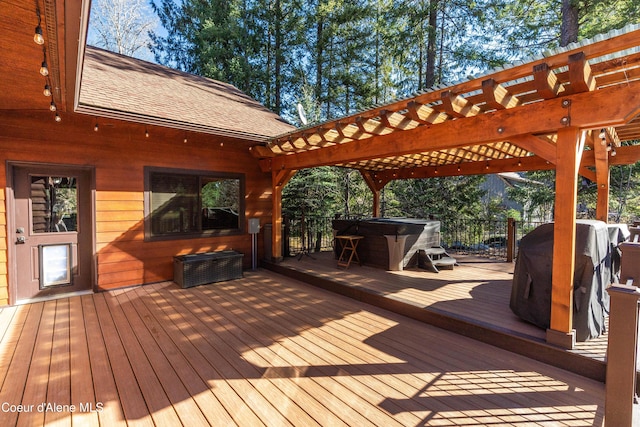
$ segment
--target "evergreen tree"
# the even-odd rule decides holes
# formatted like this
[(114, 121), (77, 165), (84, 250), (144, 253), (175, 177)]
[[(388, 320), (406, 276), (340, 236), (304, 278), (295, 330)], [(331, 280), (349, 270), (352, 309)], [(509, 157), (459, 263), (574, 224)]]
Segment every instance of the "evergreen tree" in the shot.
[(293, 218), (298, 218), (303, 214), (308, 217), (312, 216), (327, 217), (333, 216), (337, 212), (339, 212), (339, 193), (338, 180), (336, 176), (334, 168), (328, 167), (321, 167), (317, 168), (309, 169), (299, 171), (293, 176), (283, 190), (282, 198), (283, 204), (283, 214)]
[(475, 217), (480, 217), (483, 210), (481, 201), (484, 191), (480, 189), (480, 183), (484, 181), (485, 177), (480, 175), (466, 176), (439, 178), (416, 179), (392, 181), (388, 186), (393, 193), (398, 202), (397, 210), (391, 211), (386, 215), (395, 216), (404, 216), (420, 218), (427, 218), (434, 216), (442, 220), (453, 219), (466, 216)]
[(256, 92), (257, 73), (252, 64), (255, 59), (259, 38), (253, 27), (240, 18), (248, 13), (246, 2), (219, 0), (186, 0), (178, 5), (172, 0), (161, 0), (160, 4), (153, 1), (152, 5), (167, 32), (167, 36), (151, 33), (151, 49), (159, 63), (181, 70), (230, 83), (251, 95)]

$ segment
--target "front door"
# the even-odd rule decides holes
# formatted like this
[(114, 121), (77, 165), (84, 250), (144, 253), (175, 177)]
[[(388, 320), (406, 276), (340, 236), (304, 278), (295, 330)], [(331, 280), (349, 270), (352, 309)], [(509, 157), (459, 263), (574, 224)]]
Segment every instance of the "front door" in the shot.
[(92, 289), (91, 278), (92, 242), (90, 173), (86, 170), (60, 167), (14, 166), (14, 187), (15, 225), (12, 236), (15, 247), (15, 301), (19, 301), (42, 297), (52, 297), (59, 294)]

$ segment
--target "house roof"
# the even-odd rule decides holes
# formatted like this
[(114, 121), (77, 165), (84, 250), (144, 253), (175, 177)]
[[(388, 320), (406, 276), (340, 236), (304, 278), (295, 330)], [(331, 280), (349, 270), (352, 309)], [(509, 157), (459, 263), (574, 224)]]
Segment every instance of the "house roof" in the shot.
[[(27, 114), (49, 110), (52, 101), (64, 123), (68, 114), (83, 113), (97, 116), (204, 133), (240, 138), (255, 143), (295, 129), (280, 117), (233, 86), (147, 62), (119, 55), (85, 45), (86, 30), (89, 18), (90, 0), (42, 0), (35, 2), (20, 0), (9, 0), (3, 3), (3, 12), (0, 16), (0, 27), (7, 32), (0, 55), (0, 111), (9, 114)], [(39, 25), (42, 29), (45, 42), (42, 46), (34, 43), (34, 29)], [(43, 61), (48, 63), (49, 77), (42, 77), (38, 71)], [(42, 96), (45, 83), (51, 87), (51, 96)]]
[(140, 122), (220, 135), (233, 136), (259, 141), (296, 129), (283, 119), (232, 85), (110, 52), (91, 46), (86, 46), (79, 101), (76, 111)]

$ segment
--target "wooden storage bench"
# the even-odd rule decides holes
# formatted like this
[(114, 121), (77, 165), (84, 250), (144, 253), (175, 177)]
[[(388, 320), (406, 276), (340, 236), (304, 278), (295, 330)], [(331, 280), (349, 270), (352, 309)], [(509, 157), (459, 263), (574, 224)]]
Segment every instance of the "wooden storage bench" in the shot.
[(174, 281), (183, 288), (187, 288), (200, 285), (217, 282), (241, 278), (242, 274), (243, 254), (235, 251), (220, 251), (214, 252), (191, 254), (174, 257)]

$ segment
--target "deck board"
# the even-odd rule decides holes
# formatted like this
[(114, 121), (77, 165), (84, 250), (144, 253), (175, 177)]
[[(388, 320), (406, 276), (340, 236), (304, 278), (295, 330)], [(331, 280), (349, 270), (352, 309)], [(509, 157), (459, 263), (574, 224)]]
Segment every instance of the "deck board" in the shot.
[[(99, 402), (102, 406), (99, 411), (84, 413), (90, 415), (97, 415), (100, 425), (106, 425), (118, 427), (125, 425), (123, 412), (113, 371), (111, 367), (103, 331), (99, 322), (94, 296), (86, 295), (79, 298), (73, 298), (72, 305), (79, 300), (82, 310), (83, 325), (78, 325), (77, 329), (85, 329), (86, 351), (82, 346), (72, 347), (72, 350), (84, 353), (79, 355), (72, 355), (73, 359), (82, 359), (85, 371), (76, 373), (87, 381), (91, 381), (95, 399), (91, 401), (91, 392), (87, 391), (84, 382), (81, 390), (77, 392), (81, 396), (78, 405), (81, 403), (94, 405), (94, 409)], [(85, 358), (89, 360), (90, 368), (86, 369)], [(95, 418), (91, 416), (91, 422), (95, 424)], [(73, 416), (84, 416), (81, 412)], [(78, 337), (77, 341), (82, 341), (82, 337)], [(72, 381), (72, 387), (78, 383)], [(71, 393), (76, 393), (74, 387)], [(82, 322), (82, 318), (75, 321)]]
[[(208, 389), (206, 382), (202, 380), (189, 361), (180, 351), (179, 345), (173, 342), (152, 310), (156, 307), (152, 304), (147, 305), (140, 299), (148, 297), (142, 289), (138, 288), (131, 293), (126, 294), (137, 312), (144, 320), (144, 325), (153, 336), (157, 343), (157, 351), (164, 353), (168, 362), (163, 368), (169, 371), (174, 368), (176, 376), (175, 381), (181, 381), (177, 386), (183, 398), (191, 397), (199, 408), (207, 408), (202, 415), (207, 418), (200, 419), (199, 415), (194, 412), (198, 419), (189, 422), (196, 426), (195, 422), (203, 424), (205, 420), (209, 423), (219, 423), (223, 425), (232, 425), (232, 419), (216, 398)], [(174, 399), (181, 397), (177, 395)]]
[(26, 319), (29, 311), (29, 307), (10, 307), (10, 309), (3, 309), (2, 322), (3, 333), (0, 338), (0, 388), (6, 377), (12, 359), (16, 350), (18, 341), (25, 324)]
[(72, 414), (72, 424), (80, 425), (90, 427), (99, 426), (98, 413), (85, 410), (87, 403), (94, 405), (96, 401), (93, 380), (91, 373), (91, 362), (89, 357), (88, 348), (87, 332), (83, 313), (82, 300), (79, 298), (69, 299), (69, 353), (70, 373), (69, 377), (71, 394), (70, 401), (78, 410)]
[[(61, 300), (52, 301), (55, 305), (55, 315), (51, 346), (51, 351), (49, 367), (49, 378), (47, 384), (46, 396), (41, 401), (51, 402), (62, 406), (61, 411), (56, 408), (52, 411), (45, 413), (45, 422), (47, 425), (64, 426), (71, 426), (71, 417), (66, 416), (69, 412), (73, 413), (70, 406), (71, 405), (70, 386), (69, 382), (71, 369), (70, 360), (70, 338), (69, 299), (59, 299)], [(70, 409), (64, 409), (66, 405)]]
[(154, 352), (155, 348), (144, 349), (138, 340), (133, 329), (132, 320), (125, 315), (123, 305), (116, 299), (119, 292), (113, 292), (105, 295), (105, 301), (111, 313), (115, 327), (122, 342), (122, 347), (125, 353), (136, 381), (155, 425), (170, 427), (179, 423), (179, 417), (171, 403), (157, 375), (162, 373), (153, 370), (153, 363), (148, 359), (155, 357)]
[[(142, 387), (138, 384), (124, 346), (106, 300), (107, 293), (94, 295), (95, 308), (109, 362), (104, 368), (108, 367), (113, 375), (121, 407), (123, 414), (129, 425), (136, 426), (153, 426), (151, 415), (143, 397)], [(102, 368), (96, 365), (96, 369)]]
[(244, 279), (186, 289), (169, 282), (16, 307), (7, 316), (0, 342), (3, 372), (0, 402), (23, 403), (46, 402), (55, 396), (57, 403), (102, 403), (105, 410), (94, 412), (23, 413), (0, 412), (0, 425), (46, 425), (138, 425), (337, 426), (431, 426), (510, 425), (523, 426), (566, 425), (597, 426), (603, 424), (604, 386), (600, 383), (360, 302), (318, 289), (264, 270), (245, 273)]
[[(8, 338), (8, 345), (3, 347), (3, 361), (6, 361), (6, 372), (0, 393), (0, 402), (19, 405), (24, 403), (28, 405), (23, 398), (28, 377), (31, 366), (31, 361), (38, 332), (44, 304), (34, 304), (28, 307), (20, 308), (20, 313), (25, 315), (18, 318), (24, 318), (24, 324), (16, 323), (15, 327), (9, 326), (13, 331)], [(4, 425), (15, 425), (20, 414), (12, 410), (7, 412), (0, 412), (0, 416), (5, 419)], [(8, 355), (13, 351), (12, 358)], [(4, 356), (7, 351), (7, 357)]]
[(165, 331), (201, 378), (202, 383), (191, 383), (192, 387), (201, 387), (203, 391), (208, 389), (222, 405), (223, 410), (217, 405), (211, 407), (213, 414), (217, 414), (221, 422), (229, 422), (230, 417), (237, 425), (264, 425), (261, 421), (239, 396), (231, 385), (224, 381), (222, 377), (215, 367), (206, 356), (212, 352), (207, 341), (202, 339), (196, 330), (191, 324), (191, 317), (195, 314), (185, 310), (171, 297), (170, 292), (165, 288), (172, 288), (174, 284), (166, 284), (161, 287), (157, 285), (144, 287), (140, 290), (148, 294), (144, 298), (147, 305), (151, 307), (153, 302), (156, 306), (153, 310), (158, 319), (165, 319), (163, 324)]

